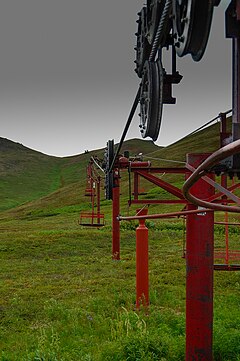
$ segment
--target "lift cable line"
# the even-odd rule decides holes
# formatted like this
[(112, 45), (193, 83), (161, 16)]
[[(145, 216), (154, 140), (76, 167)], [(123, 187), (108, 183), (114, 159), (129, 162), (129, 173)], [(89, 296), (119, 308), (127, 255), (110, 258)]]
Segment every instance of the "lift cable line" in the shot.
[(91, 159), (96, 166), (104, 173), (105, 173), (104, 169), (98, 164), (94, 157), (91, 157)]
[(172, 0), (167, 0), (164, 7), (160, 21), (158, 27), (154, 40), (149, 59), (150, 62), (154, 61), (160, 45), (164, 36), (166, 33), (165, 31), (168, 24), (169, 19), (169, 15), (172, 7)]
[[(170, 160), (171, 159), (159, 158), (151, 157), (147, 156), (148, 159), (150, 159), (160, 161), (175, 163), (184, 164), (185, 166), (186, 162), (184, 161)], [(146, 157), (146, 156), (142, 156), (145, 157)]]
[(116, 160), (118, 156), (123, 143), (125, 139), (126, 135), (128, 131), (133, 118), (139, 102), (140, 97), (141, 89), (142, 84), (140, 83), (135, 99), (130, 112), (129, 115), (128, 119), (123, 132), (116, 152), (114, 155), (112, 162), (108, 171), (110, 173), (112, 170), (114, 166)]
[[(221, 112), (219, 115), (209, 121), (193, 131), (187, 135), (185, 136), (188, 137), (190, 136), (193, 135), (199, 131), (203, 129), (212, 123), (220, 118)], [(224, 114), (226, 115), (232, 112), (232, 109), (229, 110), (223, 113)]]

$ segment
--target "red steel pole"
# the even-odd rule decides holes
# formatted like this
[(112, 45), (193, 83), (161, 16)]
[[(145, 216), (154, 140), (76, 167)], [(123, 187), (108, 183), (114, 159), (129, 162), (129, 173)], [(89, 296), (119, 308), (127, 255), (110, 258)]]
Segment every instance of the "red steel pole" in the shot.
[(92, 209), (92, 217), (91, 222), (93, 226), (94, 223), (94, 213), (95, 197), (95, 182), (92, 181), (91, 193)]
[(101, 220), (100, 219), (100, 191), (101, 179), (99, 176), (97, 179), (97, 222), (99, 225)]
[[(141, 305), (145, 307), (149, 305), (149, 285), (148, 262), (148, 229), (145, 224), (145, 219), (139, 219), (139, 225), (136, 230), (136, 308), (139, 309)], [(137, 215), (146, 215), (148, 211), (147, 209), (142, 209)]]
[(134, 172), (134, 200), (137, 200), (138, 199), (139, 191), (139, 174), (136, 172)]
[(120, 223), (117, 218), (119, 216), (120, 210), (120, 196), (119, 179), (119, 175), (118, 170), (114, 169), (114, 185), (112, 191), (112, 256), (113, 260), (120, 260)]
[[(213, 318), (213, 292), (214, 248), (214, 212), (210, 212), (202, 213), (199, 209), (199, 213), (187, 215), (186, 224), (186, 361), (212, 361), (212, 340)], [(214, 194), (214, 188), (201, 179), (190, 189), (192, 194), (202, 199), (206, 199)], [(203, 154), (187, 154), (187, 162), (196, 168), (209, 155)], [(196, 209), (196, 206), (189, 204), (187, 209)]]

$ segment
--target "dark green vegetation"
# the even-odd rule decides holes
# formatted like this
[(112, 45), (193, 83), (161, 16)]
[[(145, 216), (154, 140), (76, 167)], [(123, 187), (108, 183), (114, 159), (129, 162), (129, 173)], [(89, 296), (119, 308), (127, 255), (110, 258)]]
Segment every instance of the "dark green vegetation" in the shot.
[[(102, 210), (106, 216), (106, 226), (101, 229), (87, 229), (77, 224), (80, 211), (90, 209), (89, 199), (84, 196), (86, 181), (85, 167), (92, 154), (102, 156), (103, 150), (61, 159), (47, 156), (27, 149), (20, 145), (0, 139), (1, 159), (1, 184), (6, 184), (1, 189), (2, 212), (0, 216), (0, 255), (1, 259), (0, 300), (0, 361), (114, 360), (118, 361), (131, 360), (184, 361), (185, 335), (185, 262), (182, 256), (184, 226), (181, 220), (154, 222), (149, 222), (150, 299), (151, 303), (148, 311), (136, 312), (135, 306), (135, 223), (121, 223), (121, 262), (113, 262), (111, 258), (111, 202), (102, 200)], [(215, 272), (214, 356), (216, 361), (240, 361), (240, 276), (238, 272)], [(218, 124), (193, 136), (192, 141), (186, 138), (166, 148), (157, 148), (152, 143), (135, 140), (130, 141), (124, 146), (134, 154), (142, 153), (152, 157), (184, 161), (186, 152), (212, 151), (218, 147)], [(127, 215), (127, 184), (123, 175), (121, 213)], [(239, 248), (239, 230), (235, 227), (230, 227), (231, 248)], [(216, 226), (216, 246), (222, 247), (224, 242), (223, 226)], [(153, 188), (147, 196), (164, 196), (157, 188)], [(171, 210), (169, 206), (149, 210), (150, 212)], [(181, 185), (182, 179), (173, 179), (176, 184)], [(2, 142), (7, 144), (1, 150)], [(159, 165), (164, 163), (154, 160)]]

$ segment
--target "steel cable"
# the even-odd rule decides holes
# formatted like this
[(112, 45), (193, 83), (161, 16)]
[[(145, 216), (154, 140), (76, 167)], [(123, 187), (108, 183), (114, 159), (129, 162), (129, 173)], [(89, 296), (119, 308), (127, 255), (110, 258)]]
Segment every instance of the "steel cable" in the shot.
[(162, 14), (154, 40), (149, 59), (150, 62), (155, 60), (155, 57), (157, 53), (160, 43), (161, 45), (162, 38), (164, 34), (164, 30), (167, 24), (171, 8), (172, 4), (172, 0), (166, 0), (166, 1)]
[(141, 82), (140, 84), (135, 99), (130, 112), (128, 119), (126, 124), (120, 141), (116, 152), (114, 155), (114, 157), (109, 169), (109, 173), (112, 171), (113, 167), (122, 146), (124, 140), (127, 133), (132, 120), (136, 110), (140, 98), (141, 86)]
[[(219, 115), (209, 121), (193, 131), (187, 135), (185, 136), (187, 137), (195, 134), (196, 133), (209, 125), (220, 118), (221, 114), (221, 113), (219, 114)], [(232, 108), (231, 110), (229, 110), (223, 113), (222, 114), (225, 114), (226, 115), (232, 112)]]

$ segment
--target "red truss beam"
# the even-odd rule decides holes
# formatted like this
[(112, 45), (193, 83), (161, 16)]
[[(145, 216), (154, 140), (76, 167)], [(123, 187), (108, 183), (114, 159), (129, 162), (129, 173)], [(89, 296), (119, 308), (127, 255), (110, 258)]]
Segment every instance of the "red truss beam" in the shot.
[(160, 187), (168, 192), (173, 195), (183, 200), (184, 198), (181, 190), (178, 188), (174, 186), (151, 174), (143, 170), (139, 171), (137, 171), (138, 174), (147, 180), (156, 185)]
[[(161, 174), (165, 173), (178, 174), (184, 174), (185, 176), (186, 171), (187, 171), (185, 167), (178, 168), (178, 167), (173, 168), (165, 167), (150, 167), (146, 169), (144, 169), (144, 172), (151, 173), (156, 173)], [(133, 167), (133, 163), (131, 163), (131, 168), (133, 172), (139, 172), (143, 170), (143, 168), (141, 167)]]
[(131, 199), (131, 204), (186, 204), (187, 202), (187, 201), (183, 199), (170, 200), (156, 200), (144, 199), (146, 200), (138, 199), (133, 199), (132, 201)]
[[(210, 202), (211, 202), (224, 195), (222, 192), (218, 192), (220, 193), (217, 193), (212, 196), (207, 200)], [(240, 187), (240, 183), (237, 183), (227, 188), (226, 189), (231, 192), (236, 189)]]

